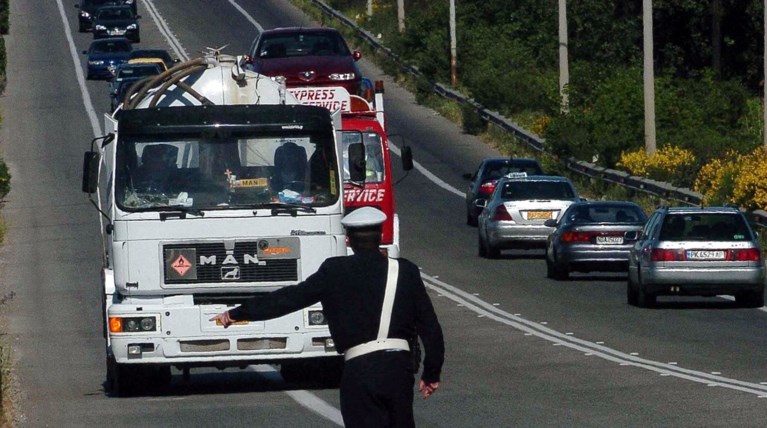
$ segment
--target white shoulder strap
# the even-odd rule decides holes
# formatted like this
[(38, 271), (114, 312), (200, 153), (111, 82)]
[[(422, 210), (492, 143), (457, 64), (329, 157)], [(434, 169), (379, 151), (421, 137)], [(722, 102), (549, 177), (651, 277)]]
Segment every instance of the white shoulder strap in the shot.
[(387, 338), (389, 331), (390, 324), (394, 300), (396, 292), (398, 276), (398, 261), (395, 259), (388, 258), (388, 268), (386, 286), (381, 315), (377, 339), (379, 340)]

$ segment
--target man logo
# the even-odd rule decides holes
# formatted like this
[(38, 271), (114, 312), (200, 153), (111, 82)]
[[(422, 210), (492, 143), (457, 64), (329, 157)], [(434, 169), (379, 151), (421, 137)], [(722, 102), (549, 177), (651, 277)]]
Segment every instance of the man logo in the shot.
[(225, 266), (221, 268), (221, 279), (231, 281), (240, 279), (240, 270), (239, 266)]

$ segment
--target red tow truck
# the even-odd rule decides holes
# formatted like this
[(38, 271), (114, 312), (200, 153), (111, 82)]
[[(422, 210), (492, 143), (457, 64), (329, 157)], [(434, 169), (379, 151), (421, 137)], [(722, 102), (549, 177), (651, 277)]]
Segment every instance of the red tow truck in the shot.
[[(384, 212), (387, 216), (382, 235), (382, 248), (390, 257), (399, 257), (399, 221), (395, 206), (391, 154), (386, 128), (383, 95), (383, 81), (376, 81), (374, 85), (369, 85), (366, 97), (351, 95), (343, 87), (296, 87), (286, 89), (303, 104), (322, 106), (341, 113), (341, 131), (344, 137), (339, 139), (342, 149), (344, 180), (344, 205), (347, 212), (363, 206), (372, 206)], [(348, 176), (348, 145), (361, 140), (364, 144), (365, 150), (366, 177), (364, 182), (352, 182)], [(402, 167), (405, 172), (413, 168), (412, 152), (409, 147), (403, 145), (401, 151)]]

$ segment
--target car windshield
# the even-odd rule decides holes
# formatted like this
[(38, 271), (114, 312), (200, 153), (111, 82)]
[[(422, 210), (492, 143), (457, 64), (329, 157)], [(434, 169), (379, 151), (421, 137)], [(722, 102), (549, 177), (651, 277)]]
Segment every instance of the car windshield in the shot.
[(348, 48), (341, 37), (335, 33), (327, 32), (319, 32), (317, 33), (307, 33), (277, 34), (268, 36), (261, 40), (260, 45), (257, 50), (256, 56), (260, 58), (275, 58), (309, 56), (350, 56), (351, 54)]
[(150, 76), (159, 74), (160, 72), (159, 68), (153, 64), (152, 66), (130, 67), (120, 67), (118, 68), (116, 77), (118, 80), (126, 78), (134, 78)]
[(659, 239), (666, 241), (744, 241), (751, 240), (751, 235), (743, 217), (739, 214), (717, 213), (691, 213), (687, 214), (670, 214), (665, 217), (661, 229)]
[(568, 221), (578, 223), (643, 223), (646, 217), (639, 207), (623, 205), (579, 205), (570, 206), (564, 218)]
[(339, 198), (340, 190), (336, 174), (334, 142), (314, 135), (298, 135), (286, 137), (244, 134), (225, 137), (191, 136), (184, 138), (158, 140), (153, 138), (121, 141), (117, 149), (115, 190), (118, 206), (129, 211), (154, 210), (171, 207), (194, 209), (211, 209), (256, 208), (281, 204), (288, 204), (310, 207), (331, 205)]
[(541, 175), (543, 172), (538, 164), (525, 162), (526, 163), (510, 163), (506, 162), (502, 163), (489, 163), (484, 170), (482, 176), (482, 181), (496, 180), (510, 173), (518, 173), (522, 172), (528, 175)]
[(94, 43), (92, 46), (91, 52), (96, 54), (113, 53), (123, 53), (130, 52), (132, 48), (130, 42), (126, 41), (105, 40)]
[(379, 134), (372, 132), (367, 132), (360, 133), (356, 132), (344, 132), (342, 141), (343, 151), (343, 177), (344, 181), (350, 180), (348, 150), (350, 144), (358, 142), (361, 134), (365, 148), (366, 172), (365, 183), (379, 183), (384, 181), (384, 163), (382, 149), (382, 141)]
[(567, 182), (561, 181), (533, 181), (521, 180), (519, 181), (509, 181), (504, 183), (500, 190), (500, 195), (503, 200), (566, 200), (575, 198), (575, 194), (572, 187)]
[(109, 7), (110, 8), (102, 8), (97, 11), (96, 19), (100, 21), (105, 20), (123, 20), (130, 19), (134, 16), (130, 7), (113, 8)]

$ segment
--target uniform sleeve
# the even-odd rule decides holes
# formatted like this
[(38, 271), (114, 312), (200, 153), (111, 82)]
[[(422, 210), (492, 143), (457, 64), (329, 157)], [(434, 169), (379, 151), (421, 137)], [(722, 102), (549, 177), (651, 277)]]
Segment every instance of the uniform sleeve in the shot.
[(423, 362), (424, 366), (421, 378), (426, 382), (439, 382), (442, 367), (444, 360), (444, 342), (443, 333), (435, 312), (431, 301), (426, 291), (424, 284), (416, 268), (415, 276), (417, 283), (415, 293), (416, 315), (416, 331), (422, 342), (424, 347), (424, 358)]
[(251, 298), (245, 301), (239, 306), (229, 311), (230, 317), (235, 320), (260, 321), (276, 318), (297, 311), (320, 301), (325, 291), (326, 285), (325, 265), (323, 264), (318, 271), (299, 284), (282, 288), (278, 290)]

